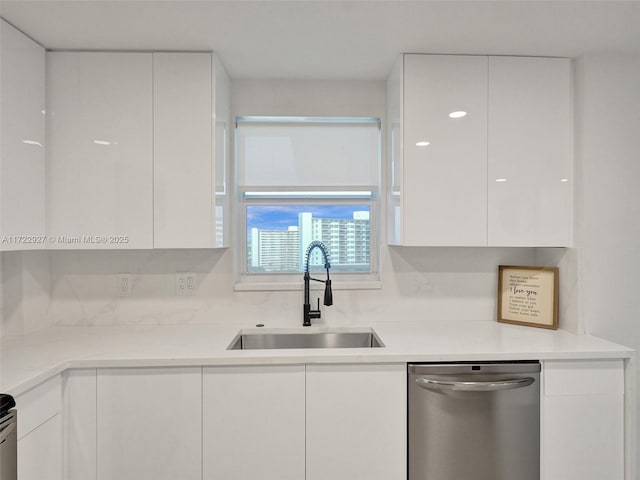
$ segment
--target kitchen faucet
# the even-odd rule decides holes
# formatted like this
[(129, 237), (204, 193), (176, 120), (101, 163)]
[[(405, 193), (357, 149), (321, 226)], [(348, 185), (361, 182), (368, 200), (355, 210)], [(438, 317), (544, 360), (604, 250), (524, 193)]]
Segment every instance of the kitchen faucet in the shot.
[[(311, 318), (320, 318), (321, 314), (320, 307), (320, 301), (319, 297), (316, 311), (311, 309), (310, 300), (310, 280), (325, 283), (324, 300), (324, 306), (332, 306), (332, 298), (331, 281), (329, 275), (330, 264), (328, 259), (328, 255), (326, 247), (321, 241), (312, 241), (309, 245), (306, 251), (306, 258), (304, 276), (304, 294), (303, 317), (303, 326), (311, 326)], [(310, 277), (309, 270), (310, 255), (315, 248), (320, 249), (323, 255), (327, 274), (326, 280), (322, 280)]]

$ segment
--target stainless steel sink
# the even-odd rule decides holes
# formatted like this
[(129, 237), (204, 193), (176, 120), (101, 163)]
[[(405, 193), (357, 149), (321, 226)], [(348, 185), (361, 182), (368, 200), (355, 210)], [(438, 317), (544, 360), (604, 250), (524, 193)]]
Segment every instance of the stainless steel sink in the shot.
[(240, 332), (232, 341), (227, 350), (277, 349), (335, 348), (375, 348), (384, 347), (384, 345), (372, 329), (367, 331), (327, 331), (293, 332), (289, 331), (281, 332)]

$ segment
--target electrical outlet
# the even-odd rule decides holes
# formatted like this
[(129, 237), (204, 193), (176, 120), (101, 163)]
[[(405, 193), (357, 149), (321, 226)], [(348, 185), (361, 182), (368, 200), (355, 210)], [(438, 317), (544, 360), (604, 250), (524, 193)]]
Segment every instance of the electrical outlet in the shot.
[(127, 297), (131, 295), (132, 290), (131, 279), (131, 274), (119, 274), (118, 277), (118, 284), (117, 284), (119, 296), (123, 297)]
[(196, 274), (189, 272), (178, 272), (176, 275), (176, 295), (181, 296), (190, 296), (194, 294), (195, 288), (195, 280)]

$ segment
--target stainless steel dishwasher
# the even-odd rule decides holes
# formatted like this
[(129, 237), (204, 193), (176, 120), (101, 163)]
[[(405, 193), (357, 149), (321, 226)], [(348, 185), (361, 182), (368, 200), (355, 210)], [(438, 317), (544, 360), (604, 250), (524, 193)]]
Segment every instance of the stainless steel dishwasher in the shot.
[(16, 420), (15, 401), (10, 395), (0, 394), (0, 480), (17, 480), (17, 443)]
[(409, 480), (540, 480), (540, 364), (536, 362), (495, 363), (408, 364), (408, 460)]

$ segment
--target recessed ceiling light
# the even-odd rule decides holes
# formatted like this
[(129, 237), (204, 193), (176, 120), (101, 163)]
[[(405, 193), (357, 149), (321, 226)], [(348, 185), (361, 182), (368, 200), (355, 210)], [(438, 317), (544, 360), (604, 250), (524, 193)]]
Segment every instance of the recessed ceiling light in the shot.
[(23, 143), (28, 145), (32, 145), (42, 147), (43, 145), (39, 142), (34, 140), (30, 140), (24, 139), (26, 140), (22, 140)]
[(564, 182), (568, 182), (568, 179), (566, 178), (562, 178), (564, 179), (559, 180), (564, 183)]
[(93, 143), (97, 145), (107, 145), (105, 146), (111, 145), (111, 142), (104, 140), (93, 140)]
[(505, 178), (499, 178), (494, 181), (498, 182), (505, 182), (508, 180)]
[(420, 141), (416, 143), (416, 146), (421, 147), (430, 145), (430, 142), (428, 141)]
[(451, 118), (461, 118), (466, 116), (468, 112), (464, 111), (454, 111), (449, 114), (450, 119)]

